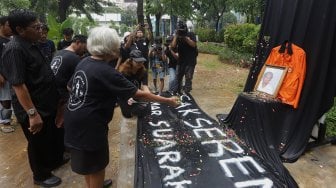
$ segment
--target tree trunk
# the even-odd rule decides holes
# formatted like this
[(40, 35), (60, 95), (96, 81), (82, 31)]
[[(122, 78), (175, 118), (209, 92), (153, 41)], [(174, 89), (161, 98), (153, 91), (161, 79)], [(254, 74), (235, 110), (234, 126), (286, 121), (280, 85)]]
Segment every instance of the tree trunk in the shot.
[(153, 28), (152, 23), (150, 17), (150, 15), (148, 14), (146, 14), (146, 19), (150, 32), (153, 33), (153, 29), (151, 28)]
[(155, 36), (160, 36), (160, 28), (161, 14), (156, 14), (155, 17), (156, 18), (155, 23), (155, 27), (156, 25), (155, 30)]
[(67, 16), (67, 10), (69, 9), (71, 2), (71, 0), (59, 0), (58, 5), (59, 5), (58, 10), (59, 21), (62, 22), (64, 22), (66, 20)]
[(137, 0), (137, 12), (138, 24), (144, 24), (144, 19), (143, 4), (143, 0)]

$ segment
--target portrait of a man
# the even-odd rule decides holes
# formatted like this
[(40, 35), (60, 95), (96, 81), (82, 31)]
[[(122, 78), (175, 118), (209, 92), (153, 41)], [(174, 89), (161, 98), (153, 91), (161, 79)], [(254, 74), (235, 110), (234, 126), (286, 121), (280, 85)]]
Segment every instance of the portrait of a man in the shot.
[(274, 97), (276, 97), (277, 94), (281, 86), (284, 76), (286, 75), (287, 69), (286, 67), (279, 67), (275, 66), (265, 65), (261, 71), (257, 82), (255, 86), (255, 90), (259, 92), (265, 93)]

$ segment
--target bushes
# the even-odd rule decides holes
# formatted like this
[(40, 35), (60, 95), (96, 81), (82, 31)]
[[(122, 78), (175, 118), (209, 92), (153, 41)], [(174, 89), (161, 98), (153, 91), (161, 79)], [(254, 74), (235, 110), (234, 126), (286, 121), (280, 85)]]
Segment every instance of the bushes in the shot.
[(199, 52), (202, 53), (214, 54), (218, 55), (220, 60), (224, 62), (233, 63), (237, 64), (244, 67), (248, 67), (250, 66), (252, 62), (251, 61), (252, 54), (246, 53), (242, 53), (236, 52), (232, 50), (222, 43), (213, 43), (209, 42), (201, 43), (203, 42), (198, 42), (197, 44)]
[(198, 40), (202, 42), (219, 42), (219, 43), (224, 41), (224, 30), (221, 30), (221, 31), (217, 33), (214, 29), (206, 28), (197, 28), (195, 32), (198, 36)]
[(224, 34), (224, 40), (228, 47), (235, 50), (236, 51), (246, 53), (253, 53), (255, 52), (256, 44), (260, 27), (259, 25), (251, 24), (242, 24), (238, 25), (231, 25), (226, 28), (226, 30)]
[(336, 98), (334, 101), (334, 106), (327, 112), (326, 117), (327, 130), (326, 135), (329, 136), (336, 136)]

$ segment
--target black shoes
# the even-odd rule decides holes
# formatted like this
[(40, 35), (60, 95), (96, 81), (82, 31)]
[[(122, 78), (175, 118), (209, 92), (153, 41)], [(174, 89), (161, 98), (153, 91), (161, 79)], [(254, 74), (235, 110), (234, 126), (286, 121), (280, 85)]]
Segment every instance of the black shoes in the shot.
[(110, 179), (106, 179), (108, 180), (104, 180), (103, 188), (107, 188), (111, 186), (112, 184), (112, 180)]
[(34, 184), (39, 185), (43, 187), (54, 187), (60, 185), (62, 181), (61, 178), (60, 178), (56, 176), (52, 175), (52, 176), (43, 181), (40, 181), (34, 180)]

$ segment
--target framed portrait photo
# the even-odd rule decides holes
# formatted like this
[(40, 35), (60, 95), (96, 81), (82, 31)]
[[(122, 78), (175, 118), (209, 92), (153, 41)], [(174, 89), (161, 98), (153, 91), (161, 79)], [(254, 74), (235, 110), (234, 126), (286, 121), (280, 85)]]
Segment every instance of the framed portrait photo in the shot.
[(276, 97), (281, 86), (283, 80), (287, 72), (287, 67), (276, 66), (268, 65), (264, 65), (258, 77), (254, 90), (260, 92), (265, 93), (272, 97)]

